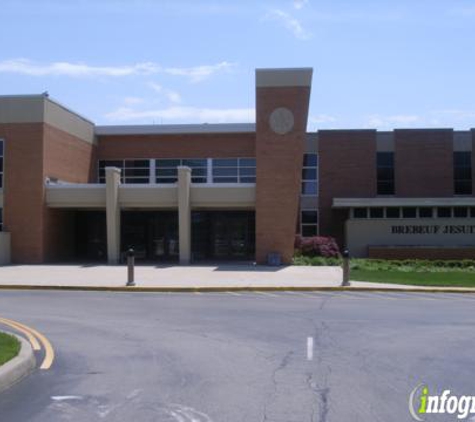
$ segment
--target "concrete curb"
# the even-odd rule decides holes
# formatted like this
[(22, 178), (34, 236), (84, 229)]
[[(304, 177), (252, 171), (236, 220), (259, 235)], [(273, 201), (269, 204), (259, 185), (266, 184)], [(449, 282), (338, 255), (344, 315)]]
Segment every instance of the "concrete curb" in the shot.
[(0, 392), (1, 392), (9, 388), (31, 373), (36, 368), (36, 360), (31, 345), (23, 338), (17, 335), (6, 332), (15, 336), (21, 342), (21, 348), (19, 353), (17, 356), (0, 367)]
[(262, 286), (248, 287), (244, 286), (234, 287), (148, 287), (135, 286), (133, 287), (119, 286), (67, 286), (53, 285), (49, 286), (43, 285), (0, 285), (0, 290), (67, 291), (92, 291), (115, 292), (133, 292), (137, 293), (144, 292), (170, 293), (211, 292), (228, 292), (277, 291), (300, 291), (304, 292), (313, 291), (342, 291), (381, 292), (441, 293), (468, 293), (475, 294), (475, 289), (453, 288), (419, 288), (415, 287), (399, 288), (367, 287), (352, 287), (328, 286), (324, 287), (302, 286)]

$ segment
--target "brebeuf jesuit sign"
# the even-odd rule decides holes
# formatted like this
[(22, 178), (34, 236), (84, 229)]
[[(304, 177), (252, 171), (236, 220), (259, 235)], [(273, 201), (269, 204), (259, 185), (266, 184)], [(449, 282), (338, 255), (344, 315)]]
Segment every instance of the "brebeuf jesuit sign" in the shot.
[(412, 234), (416, 235), (421, 234), (475, 234), (475, 225), (395, 225), (391, 227), (391, 234), (405, 234), (403, 235)]

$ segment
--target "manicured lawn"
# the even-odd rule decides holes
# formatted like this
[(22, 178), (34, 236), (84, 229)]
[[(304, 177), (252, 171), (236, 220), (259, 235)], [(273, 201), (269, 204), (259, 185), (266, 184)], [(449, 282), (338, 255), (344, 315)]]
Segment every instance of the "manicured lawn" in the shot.
[(468, 287), (475, 287), (475, 272), (450, 271), (442, 272), (388, 271), (357, 269), (353, 269), (350, 276), (351, 280), (360, 281), (366, 281), (380, 283), (388, 283), (410, 285), (433, 286)]
[(14, 337), (10, 335), (4, 333), (0, 333), (0, 365), (1, 365), (15, 357), (19, 353), (20, 349), (20, 344), (18, 340)]

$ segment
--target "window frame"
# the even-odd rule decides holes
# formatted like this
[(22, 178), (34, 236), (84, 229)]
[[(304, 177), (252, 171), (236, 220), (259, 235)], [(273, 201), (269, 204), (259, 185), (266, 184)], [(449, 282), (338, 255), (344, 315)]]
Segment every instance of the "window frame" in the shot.
[[(317, 152), (307, 152), (303, 154), (303, 159), (301, 175), (301, 196), (314, 197), (318, 197), (319, 193), (318, 186), (319, 176), (318, 172), (319, 166), (319, 158)], [(304, 178), (304, 174), (306, 170), (315, 170), (315, 178)], [(310, 184), (315, 186), (315, 193), (305, 193), (305, 185)], [(315, 165), (306, 165), (306, 156), (315, 156)]]
[[(303, 237), (311, 237), (318, 236), (319, 234), (319, 214), (318, 209), (314, 208), (305, 208), (300, 210), (300, 236)], [(316, 218), (315, 222), (307, 223), (309, 222), (304, 222), (303, 213), (306, 212), (310, 212), (315, 213)], [(314, 227), (315, 229), (315, 234), (311, 236), (305, 236), (303, 235), (304, 227)]]
[[(213, 157), (211, 160), (211, 167), (210, 171), (211, 179), (208, 183), (217, 184), (256, 184), (256, 157)], [(226, 172), (227, 169), (230, 174), (215, 174), (221, 171)], [(253, 163), (245, 162), (250, 159)], [(247, 172), (254, 173), (252, 174), (244, 174)], [(225, 164), (227, 160), (230, 164)]]
[[(473, 193), (473, 171), (472, 167), (473, 153), (472, 151), (453, 151), (453, 176), (454, 178), (453, 183), (454, 195), (459, 196), (471, 196)], [(466, 171), (469, 176), (468, 178), (461, 178), (457, 177), (457, 173), (460, 171)], [(457, 157), (464, 157), (462, 165), (458, 163)], [(462, 187), (466, 183), (469, 187), (466, 192)], [(464, 192), (460, 192), (461, 189)]]
[[(395, 155), (394, 151), (377, 151), (376, 156), (376, 187), (378, 196), (395, 196)], [(384, 163), (380, 164), (380, 158), (383, 157), (383, 153), (387, 157), (390, 153), (391, 161), (390, 165)], [(391, 173), (391, 177), (382, 179), (380, 177), (380, 170), (385, 170)], [(381, 192), (380, 188), (383, 186), (389, 186), (390, 193), (386, 192)]]

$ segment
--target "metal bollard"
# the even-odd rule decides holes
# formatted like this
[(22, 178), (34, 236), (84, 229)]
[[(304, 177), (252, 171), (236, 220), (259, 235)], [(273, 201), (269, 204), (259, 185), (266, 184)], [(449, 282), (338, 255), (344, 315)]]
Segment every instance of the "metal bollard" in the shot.
[(343, 261), (342, 266), (343, 274), (343, 278), (341, 286), (346, 287), (350, 286), (350, 280), (349, 282), (350, 276), (350, 261), (349, 252), (346, 248), (342, 253)]
[(127, 281), (126, 286), (135, 286), (134, 277), (134, 261), (135, 261), (133, 248), (129, 248), (126, 254), (127, 254)]

